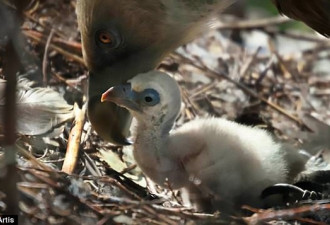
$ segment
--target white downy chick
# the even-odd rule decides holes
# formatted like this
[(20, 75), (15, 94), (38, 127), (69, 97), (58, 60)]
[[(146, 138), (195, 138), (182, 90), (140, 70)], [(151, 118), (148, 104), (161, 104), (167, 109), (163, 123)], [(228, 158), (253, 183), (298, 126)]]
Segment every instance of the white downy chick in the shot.
[(130, 80), (130, 84), (112, 87), (102, 95), (102, 101), (110, 101), (128, 109), (137, 120), (137, 124), (134, 136), (134, 156), (138, 165), (146, 175), (156, 183), (162, 186), (177, 189), (181, 188), (192, 204), (202, 210), (212, 211), (218, 209), (235, 209), (244, 204), (255, 206), (262, 206), (262, 202), (259, 196), (263, 189), (276, 183), (287, 182), (289, 173), (288, 158), (293, 158), (294, 153), (288, 154), (281, 144), (275, 142), (271, 135), (264, 130), (243, 125), (220, 118), (200, 118), (189, 122), (177, 129), (171, 130), (180, 111), (181, 101), (180, 90), (176, 81), (166, 74), (158, 71), (150, 71), (150, 72), (138, 75)]

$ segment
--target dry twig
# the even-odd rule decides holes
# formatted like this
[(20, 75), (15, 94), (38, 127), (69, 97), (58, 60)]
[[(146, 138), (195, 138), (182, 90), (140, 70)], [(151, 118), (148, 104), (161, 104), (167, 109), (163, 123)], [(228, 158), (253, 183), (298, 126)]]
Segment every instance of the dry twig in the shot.
[(64, 162), (62, 167), (62, 171), (67, 173), (69, 174), (73, 173), (74, 170), (76, 166), (78, 158), (81, 139), (82, 132), (85, 120), (86, 110), (86, 104), (84, 105), (82, 109), (81, 110), (77, 104), (76, 103), (74, 107), (75, 115), (75, 124), (70, 133), (69, 139), (68, 141), (67, 150)]

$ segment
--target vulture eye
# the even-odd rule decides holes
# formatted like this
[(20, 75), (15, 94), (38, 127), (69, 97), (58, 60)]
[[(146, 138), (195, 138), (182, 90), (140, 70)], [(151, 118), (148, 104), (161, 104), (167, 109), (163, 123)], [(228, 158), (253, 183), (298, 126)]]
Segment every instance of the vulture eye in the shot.
[(98, 37), (101, 43), (106, 44), (111, 44), (113, 41), (110, 33), (106, 32), (100, 32), (99, 35), (99, 37)]
[(160, 101), (159, 93), (153, 89), (147, 89), (142, 92), (142, 101), (145, 105), (149, 106), (153, 106), (159, 103)]
[(96, 33), (96, 41), (99, 46), (104, 47), (113, 48), (117, 48), (121, 43), (121, 39), (119, 35), (119, 34), (105, 30), (101, 30)]

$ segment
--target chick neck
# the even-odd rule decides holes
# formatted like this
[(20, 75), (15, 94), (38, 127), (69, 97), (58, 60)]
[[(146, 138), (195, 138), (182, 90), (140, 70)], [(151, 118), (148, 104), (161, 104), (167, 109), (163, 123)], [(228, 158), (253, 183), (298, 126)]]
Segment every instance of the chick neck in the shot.
[(171, 185), (171, 187), (176, 189), (182, 187), (184, 184), (186, 175), (182, 170), (180, 162), (171, 152), (170, 145), (170, 131), (174, 123), (176, 117), (172, 117), (162, 122), (162, 116), (159, 117), (150, 119), (149, 120), (145, 119), (137, 118), (137, 124), (135, 132), (134, 153), (134, 157), (137, 164), (141, 169), (145, 175), (158, 184), (164, 186)]
[[(143, 138), (144, 139), (149, 139), (153, 140), (158, 141), (155, 145), (155, 146), (167, 139), (169, 135), (169, 133), (173, 126), (175, 121), (176, 116), (173, 116), (168, 118), (167, 119), (165, 114), (161, 114), (159, 115), (146, 118), (141, 118), (141, 116), (136, 117), (137, 119), (137, 124), (135, 133), (136, 137), (136, 141)], [(149, 143), (143, 142), (147, 144)]]
[(169, 133), (172, 128), (176, 118), (176, 114), (175, 116), (166, 117), (166, 114), (162, 114), (149, 118), (142, 118), (142, 116), (136, 116), (137, 124), (134, 136), (135, 136), (134, 146), (135, 152), (134, 151), (136, 161), (139, 164), (147, 162), (151, 165), (159, 165), (159, 167), (162, 167), (162, 159), (167, 158), (167, 148), (169, 137)]

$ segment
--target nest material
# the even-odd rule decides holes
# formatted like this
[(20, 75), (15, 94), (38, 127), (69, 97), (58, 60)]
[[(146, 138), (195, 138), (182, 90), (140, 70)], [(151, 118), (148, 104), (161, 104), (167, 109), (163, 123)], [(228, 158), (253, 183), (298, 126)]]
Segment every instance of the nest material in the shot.
[[(276, 134), (279, 139), (295, 143), (303, 141), (312, 153), (316, 153), (320, 145), (329, 151), (330, 145), (325, 130), (330, 128), (324, 124), (330, 123), (330, 42), (312, 34), (298, 34), (290, 32), (279, 32), (275, 26), (287, 20), (270, 18), (267, 22), (255, 20), (223, 25), (181, 48), (163, 61), (159, 68), (172, 74), (181, 85), (184, 103), (182, 112), (177, 121), (176, 127), (198, 116), (214, 116), (225, 117), (245, 124), (263, 126)], [(61, 172), (68, 142), (69, 124), (60, 137), (49, 139), (42, 137), (21, 136), (17, 143), (19, 147), (18, 166), (21, 181), (17, 184), (20, 192), (19, 207), (24, 224), (199, 224), (255, 224), (267, 222), (274, 224), (329, 224), (330, 204), (328, 199), (299, 202), (279, 209), (262, 210), (245, 207), (246, 217), (233, 217), (219, 213), (210, 214), (200, 213), (183, 206), (178, 191), (159, 187), (146, 178), (135, 165), (129, 148), (120, 148), (104, 142), (91, 130), (91, 125), (87, 121), (82, 127), (82, 138), (78, 163), (72, 176)], [(28, 74), (32, 80), (38, 78), (66, 94), (68, 102), (83, 103), (85, 91), (85, 73), (74, 12), (75, 1), (55, 1), (47, 0), (33, 3), (25, 14), (22, 30), (28, 42), (25, 51), (32, 56), (33, 62), (28, 58), (21, 73)], [(229, 38), (233, 32), (241, 38), (235, 42)], [(1, 50), (0, 59), (2, 66), (5, 53)]]

